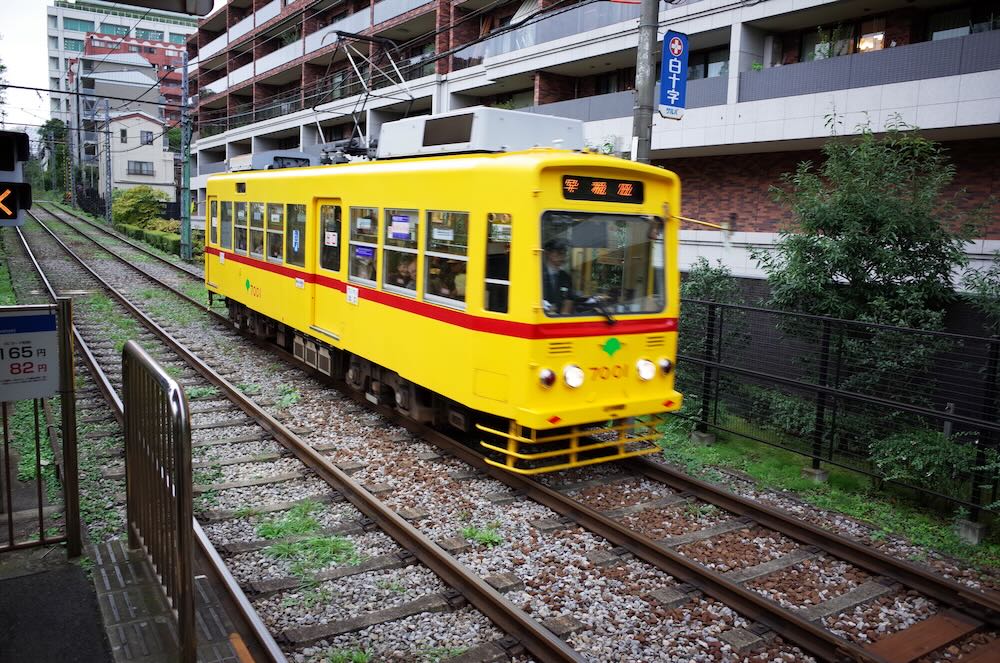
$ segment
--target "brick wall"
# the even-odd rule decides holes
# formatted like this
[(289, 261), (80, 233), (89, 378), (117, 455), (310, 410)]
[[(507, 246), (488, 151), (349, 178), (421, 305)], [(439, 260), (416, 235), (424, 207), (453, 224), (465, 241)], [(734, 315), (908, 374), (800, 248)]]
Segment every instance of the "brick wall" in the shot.
[(543, 71), (537, 71), (534, 77), (534, 105), (538, 105), (573, 99), (576, 98), (576, 78)]
[[(767, 188), (779, 183), (781, 174), (794, 171), (798, 163), (809, 160), (819, 164), (821, 155), (816, 151), (797, 151), (657, 160), (656, 164), (675, 171), (682, 180), (682, 212), (684, 216), (712, 222), (725, 220), (735, 213), (739, 231), (775, 232), (788, 227), (792, 219), (790, 213), (773, 202)], [(1000, 165), (995, 155), (1000, 153), (1000, 138), (945, 143), (957, 172), (954, 184), (946, 195), (951, 195), (963, 187), (968, 194), (961, 207), (967, 212), (987, 202), (991, 196), (1000, 201)], [(989, 239), (1000, 239), (1000, 202), (993, 205), (985, 227), (977, 236)]]

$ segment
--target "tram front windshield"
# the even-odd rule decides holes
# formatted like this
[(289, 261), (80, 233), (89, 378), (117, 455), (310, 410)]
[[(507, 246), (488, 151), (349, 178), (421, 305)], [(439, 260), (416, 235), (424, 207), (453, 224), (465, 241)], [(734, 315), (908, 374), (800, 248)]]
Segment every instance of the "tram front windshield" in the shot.
[(664, 249), (662, 236), (663, 220), (652, 216), (561, 211), (549, 211), (542, 215), (542, 304), (547, 316), (558, 317), (602, 315), (610, 320), (620, 314), (648, 314), (664, 310)]

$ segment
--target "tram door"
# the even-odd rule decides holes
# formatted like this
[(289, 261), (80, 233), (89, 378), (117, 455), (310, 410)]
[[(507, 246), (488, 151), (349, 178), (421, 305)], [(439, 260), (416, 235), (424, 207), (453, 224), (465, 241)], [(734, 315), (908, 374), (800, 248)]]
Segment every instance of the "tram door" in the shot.
[(342, 230), (342, 207), (340, 199), (321, 199), (316, 201), (315, 217), (318, 221), (316, 228), (318, 235), (318, 245), (316, 273), (318, 277), (314, 293), (313, 330), (331, 345), (339, 346), (343, 328), (343, 313), (346, 305), (344, 289), (346, 262), (342, 261), (344, 241)]
[[(205, 244), (209, 244), (218, 247), (218, 225), (219, 221), (218, 210), (218, 202), (216, 196), (209, 196), (206, 203), (206, 231)], [(216, 275), (219, 271), (217, 267), (219, 263), (219, 257), (205, 252), (205, 270), (206, 280), (209, 285), (217, 287), (221, 285), (219, 279)]]

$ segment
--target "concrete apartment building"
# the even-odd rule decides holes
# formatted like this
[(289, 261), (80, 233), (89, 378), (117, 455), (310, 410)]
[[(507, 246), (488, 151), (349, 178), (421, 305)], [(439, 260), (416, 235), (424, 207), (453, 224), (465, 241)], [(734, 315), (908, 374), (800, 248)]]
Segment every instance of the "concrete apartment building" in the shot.
[[(658, 38), (669, 28), (691, 35), (687, 111), (682, 121), (654, 118), (652, 148), (653, 162), (676, 171), (683, 181), (683, 214), (713, 222), (735, 217), (734, 247), (724, 251), (717, 232), (683, 230), (682, 269), (699, 256), (723, 259), (738, 276), (761, 276), (747, 250), (774, 242), (785, 213), (773, 203), (766, 189), (801, 161), (818, 157), (817, 149), (830, 134), (829, 119), (835, 118), (837, 134), (855, 134), (864, 122), (877, 131), (899, 118), (947, 144), (962, 184), (981, 202), (1000, 191), (1000, 11), (996, 3), (943, 0), (691, 0), (660, 5)], [(197, 58), (198, 125), (194, 155), (192, 188), (203, 202), (207, 175), (226, 170), (231, 159), (278, 150), (318, 152), (353, 133), (355, 108), (363, 108), (357, 120), (366, 136), (377, 138), (380, 125), (408, 114), (435, 113), (482, 104), (583, 119), (588, 145), (627, 157), (631, 147), (639, 6), (605, 2), (555, 3), (551, 0), (520, 0), (499, 6), (486, 0), (233, 0), (204, 20), (188, 43), (189, 55)], [(1000, 247), (1000, 215), (994, 214), (981, 239), (968, 248), (973, 259), (984, 259)], [(337, 37), (336, 31), (365, 34), (376, 42)], [(394, 74), (389, 56), (400, 68), (402, 82), (379, 72)], [(358, 74), (371, 80), (369, 95)]]
[[(47, 8), (47, 29), (49, 88), (65, 92), (73, 90), (67, 86), (67, 75), (71, 61), (80, 57), (87, 47), (88, 33), (95, 33), (109, 37), (128, 38), (129, 42), (123, 45), (127, 52), (138, 53), (145, 46), (154, 46), (131, 41), (164, 42), (182, 47), (188, 36), (196, 30), (196, 20), (188, 16), (171, 12), (145, 10), (102, 0), (56, 1)], [(72, 95), (51, 92), (50, 97), (50, 113), (52, 118), (69, 122), (76, 110)]]

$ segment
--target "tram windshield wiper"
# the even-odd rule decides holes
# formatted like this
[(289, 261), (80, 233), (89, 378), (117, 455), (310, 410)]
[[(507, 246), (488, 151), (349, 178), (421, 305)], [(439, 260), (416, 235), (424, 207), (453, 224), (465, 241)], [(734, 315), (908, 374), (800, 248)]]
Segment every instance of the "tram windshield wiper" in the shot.
[(591, 297), (584, 303), (591, 306), (605, 317), (609, 325), (613, 325), (617, 323), (617, 319), (613, 317), (610, 311), (604, 305), (599, 298)]

